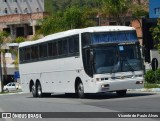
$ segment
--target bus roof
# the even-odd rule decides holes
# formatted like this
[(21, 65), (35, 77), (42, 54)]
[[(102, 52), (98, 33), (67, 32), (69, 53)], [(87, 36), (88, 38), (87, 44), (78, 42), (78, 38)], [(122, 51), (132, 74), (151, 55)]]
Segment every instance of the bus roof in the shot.
[(98, 26), (96, 27), (90, 27), (86, 28), (78, 29), (69, 30), (53, 34), (46, 36), (44, 38), (36, 40), (37, 41), (28, 41), (20, 43), (19, 47), (23, 47), (25, 46), (32, 45), (48, 41), (56, 39), (65, 37), (75, 35), (77, 34), (89, 32), (89, 33), (98, 32), (105, 32), (120, 31), (135, 30), (133, 27), (123, 26)]

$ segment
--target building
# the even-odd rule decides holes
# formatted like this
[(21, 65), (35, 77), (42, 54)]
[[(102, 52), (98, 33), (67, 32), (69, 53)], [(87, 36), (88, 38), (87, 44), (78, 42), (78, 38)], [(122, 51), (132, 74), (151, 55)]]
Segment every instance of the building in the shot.
[(160, 1), (158, 0), (150, 0), (149, 3), (149, 18), (159, 18), (160, 16)]
[(150, 29), (155, 26), (156, 26), (157, 22), (157, 20), (160, 16), (160, 0), (149, 0), (149, 18), (143, 18), (142, 24), (143, 32), (143, 44), (145, 48), (145, 61), (149, 63), (151, 63), (151, 62), (153, 58), (157, 58), (159, 61), (159, 66), (160, 64), (160, 58), (158, 52), (156, 48), (154, 48), (154, 44), (156, 44), (153, 40), (152, 36), (151, 31)]
[(35, 30), (38, 28), (37, 21), (38, 20), (43, 19), (46, 15), (44, 8), (44, 1), (46, 0), (0, 0), (0, 30), (6, 31), (11, 34), (12, 38), (15, 38), (20, 36), (27, 37), (35, 34)]

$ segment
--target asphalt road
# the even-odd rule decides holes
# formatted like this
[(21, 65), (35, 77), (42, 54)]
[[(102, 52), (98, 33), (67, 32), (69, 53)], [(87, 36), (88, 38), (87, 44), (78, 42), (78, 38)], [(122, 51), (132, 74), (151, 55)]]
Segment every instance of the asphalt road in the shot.
[[(129, 92), (126, 97), (118, 97), (113, 93), (90, 95), (85, 99), (79, 99), (75, 97), (74, 96), (61, 94), (53, 95), (51, 97), (39, 98), (33, 98), (31, 94), (18, 94), (4, 95), (0, 95), (0, 112), (119, 112), (117, 113), (126, 112), (160, 112), (160, 93), (155, 93)], [(140, 118), (142, 119), (134, 118), (65, 118), (61, 117), (63, 118), (57, 118), (49, 119), (51, 118), (39, 119), (32, 119), (34, 121), (34, 120), (43, 121), (92, 121), (105, 121), (109, 120), (128, 121), (137, 121), (141, 120), (148, 121), (153, 121), (160, 120), (157, 118)], [(0, 121), (21, 121), (22, 119), (4, 119), (0, 119)], [(31, 121), (31, 119), (23, 119), (24, 120), (28, 120)], [(92, 114), (96, 116), (96, 113)]]

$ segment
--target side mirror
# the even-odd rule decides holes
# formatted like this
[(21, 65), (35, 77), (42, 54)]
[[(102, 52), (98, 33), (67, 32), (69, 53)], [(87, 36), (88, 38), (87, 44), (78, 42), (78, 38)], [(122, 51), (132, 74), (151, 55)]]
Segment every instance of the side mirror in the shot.
[(93, 62), (94, 59), (93, 50), (90, 50), (90, 62)]

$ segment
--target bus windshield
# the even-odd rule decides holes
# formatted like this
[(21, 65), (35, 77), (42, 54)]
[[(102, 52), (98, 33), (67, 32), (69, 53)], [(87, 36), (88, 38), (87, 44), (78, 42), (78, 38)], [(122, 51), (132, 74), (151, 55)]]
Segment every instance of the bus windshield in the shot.
[(136, 44), (131, 44), (129, 45), (118, 45), (110, 46), (104, 47), (106, 46), (96, 47), (94, 50), (94, 69), (96, 74), (111, 73), (119, 72), (136, 71), (142, 70), (142, 63), (139, 50), (139, 46)]

